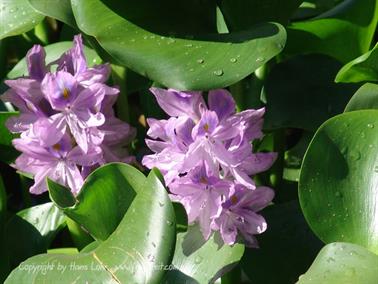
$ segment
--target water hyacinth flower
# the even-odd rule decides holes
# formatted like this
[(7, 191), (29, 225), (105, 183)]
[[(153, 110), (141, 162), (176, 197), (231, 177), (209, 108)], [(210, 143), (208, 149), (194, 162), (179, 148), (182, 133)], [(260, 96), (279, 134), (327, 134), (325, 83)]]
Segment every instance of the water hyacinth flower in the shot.
[[(81, 35), (74, 37), (74, 46), (66, 52), (57, 60), (46, 66), (45, 61), (45, 52), (42, 46), (36, 45), (27, 53), (27, 60), (28, 76), (4, 82), (11, 88), (1, 97), (3, 101), (10, 102), (18, 108), (20, 112), (18, 116), (10, 118), (6, 123), (9, 130), (14, 133), (20, 133), (20, 138), (14, 139), (13, 144), (21, 153), (13, 165), (18, 170), (34, 175), (35, 183), (30, 189), (31, 193), (40, 194), (47, 190), (45, 182), (46, 177), (70, 188), (75, 195), (79, 192), (85, 178), (93, 169), (105, 163), (119, 161), (132, 163), (135, 159), (129, 155), (125, 147), (135, 136), (135, 130), (127, 124), (116, 118), (112, 109), (119, 93), (119, 89), (105, 85), (110, 73), (110, 66), (106, 64), (88, 67), (86, 62)], [(51, 71), (51, 65), (57, 65), (56, 71)]]
[(207, 104), (201, 92), (181, 92), (170, 89), (150, 88), (159, 105), (170, 116), (167, 120), (146, 119), (150, 128), (147, 133), (150, 138), (146, 139), (146, 144), (154, 153), (144, 157), (142, 163), (148, 168), (156, 167), (160, 169), (170, 192), (171, 199), (182, 203), (187, 212), (189, 223), (199, 223), (204, 238), (208, 239), (213, 231), (219, 231), (225, 243), (232, 245), (238, 240), (237, 235), (241, 236), (248, 246), (256, 247), (257, 243), (253, 235), (264, 232), (267, 226), (263, 217), (256, 213), (268, 205), (274, 197), (273, 191), (269, 188), (256, 186), (251, 176), (269, 169), (276, 159), (276, 153), (253, 153), (252, 141), (263, 137), (262, 128), (265, 109), (249, 110), (236, 113), (234, 100), (227, 90), (209, 90)]

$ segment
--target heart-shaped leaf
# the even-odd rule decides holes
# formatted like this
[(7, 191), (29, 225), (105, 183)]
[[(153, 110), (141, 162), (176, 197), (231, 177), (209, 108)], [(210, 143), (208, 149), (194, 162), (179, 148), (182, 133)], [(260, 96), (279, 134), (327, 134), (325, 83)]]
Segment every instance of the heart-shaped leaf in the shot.
[(368, 52), (350, 62), (343, 67), (339, 72), (336, 77), (335, 82), (343, 82), (347, 83), (351, 82), (378, 81), (378, 44), (376, 44), (374, 48)]
[[(294, 283), (298, 278), (302, 274), (308, 269), (317, 254), (323, 245), (321, 241), (312, 233), (305, 220), (301, 211), (298, 201), (291, 201), (291, 202), (280, 204), (276, 204), (265, 209), (262, 213), (267, 220), (268, 228), (266, 232), (258, 237), (259, 245), (260, 249), (247, 249), (242, 259), (241, 264), (244, 271), (254, 283), (274, 284), (279, 283)], [(273, 268), (275, 273), (265, 273)]]
[(344, 63), (349, 62), (369, 50), (374, 34), (378, 19), (378, 0), (367, 0), (363, 1), (357, 0), (345, 0), (332, 9), (322, 14), (315, 18), (305, 21), (295, 22), (288, 27), (288, 42), (284, 53), (291, 55), (307, 53), (319, 53), (331, 56)]
[(27, 0), (0, 0), (0, 24), (0, 39), (7, 37), (16, 35), (21, 34), (30, 30), (40, 22), (43, 20), (44, 16), (36, 12), (30, 5)]
[(378, 110), (362, 110), (345, 113), (330, 119), (320, 127), (311, 142), (304, 159), (299, 182), (299, 194), (301, 206), (305, 216), (310, 226), (320, 239), (327, 243), (338, 241), (345, 241), (361, 245), (378, 254), (378, 140)]
[[(92, 283), (119, 283), (138, 284), (143, 283), (160, 284), (165, 272), (158, 268), (169, 264), (172, 257), (175, 239), (175, 219), (173, 207), (164, 187), (156, 176), (154, 169), (148, 177), (144, 188), (136, 197), (118, 227), (109, 238), (92, 251), (87, 253), (79, 253), (75, 255), (53, 254), (47, 254), (35, 256), (24, 262), (10, 274), (5, 283), (54, 283), (58, 279), (64, 283), (71, 283), (76, 281)], [(24, 270), (30, 267), (39, 267), (50, 264), (46, 271), (39, 270), (28, 273)], [(62, 273), (64, 267), (66, 273)]]
[(289, 0), (285, 1), (277, 0), (222, 0), (219, 4), (228, 25), (233, 30), (240, 30), (247, 29), (258, 23), (271, 21), (283, 24), (287, 24), (291, 16), (303, 1), (304, 0)]
[(335, 84), (334, 77), (342, 65), (334, 59), (323, 55), (306, 55), (304, 56), (297, 56), (289, 60), (276, 65), (272, 70), (267, 79), (265, 86), (265, 95), (267, 103), (264, 128), (273, 129), (287, 127), (292, 127), (315, 131), (325, 120), (337, 114), (342, 113), (348, 101), (358, 87), (351, 84)]
[(204, 240), (201, 233), (197, 227), (191, 227), (187, 233), (181, 233), (177, 234), (176, 246), (173, 260), (166, 277), (166, 283), (172, 284), (177, 283), (212, 283), (233, 267), (240, 259), (244, 252), (244, 245), (236, 244), (234, 246), (222, 245), (217, 241), (221, 237), (216, 234), (211, 237), (208, 241)]
[(368, 109), (378, 109), (378, 84), (366, 83), (355, 93), (348, 103), (345, 109), (345, 112), (357, 110)]
[(65, 225), (65, 218), (63, 214), (52, 202), (36, 206), (22, 210), (12, 217), (10, 219), (7, 223), (5, 241), (11, 266), (15, 266), (29, 257), (46, 251), (55, 236)]
[(40, 13), (47, 16), (57, 19), (75, 28), (76, 26), (75, 18), (74, 18), (71, 6), (70, 0), (48, 0), (50, 1), (42, 0), (28, 0), (31, 6)]
[(315, 283), (330, 284), (344, 284), (348, 283), (359, 284), (373, 284), (378, 283), (378, 256), (370, 252), (364, 248), (354, 244), (346, 243), (332, 243), (323, 248), (318, 255), (309, 270), (299, 278), (298, 284), (311, 284)]
[(106, 240), (118, 225), (137, 193), (142, 191), (145, 187), (146, 178), (142, 173), (135, 168), (129, 165), (121, 163), (112, 163), (104, 166), (96, 170), (87, 177), (83, 186), (78, 196), (74, 197), (69, 190), (49, 180), (48, 181), (50, 196), (57, 206), (61, 208), (65, 214), (78, 223), (84, 228), (97, 240)]
[(224, 87), (232, 84), (249, 75), (282, 50), (285, 43), (286, 37), (284, 28), (277, 24), (269, 23), (257, 26), (250, 30), (234, 34), (216, 35), (209, 37), (205, 40), (193, 40), (161, 36), (142, 29), (117, 14), (99, 0), (71, 0), (75, 17), (79, 27), (83, 32), (96, 38), (102, 47), (121, 64), (165, 86), (183, 90), (193, 89), (202, 90)]
[[(66, 51), (72, 47), (72, 42), (59, 42), (44, 47), (46, 52), (46, 65), (56, 60)], [(22, 58), (17, 64), (7, 75), (8, 79), (13, 79), (19, 77), (27, 75), (26, 58)], [(84, 47), (84, 53), (86, 57), (87, 62), (90, 67), (96, 64), (100, 64), (101, 60), (95, 51), (85, 46)]]

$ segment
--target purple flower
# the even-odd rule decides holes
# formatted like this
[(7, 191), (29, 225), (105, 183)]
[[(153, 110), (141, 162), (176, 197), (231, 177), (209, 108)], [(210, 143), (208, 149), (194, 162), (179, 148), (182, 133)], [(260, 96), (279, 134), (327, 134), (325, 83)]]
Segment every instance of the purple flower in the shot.
[[(126, 146), (135, 136), (135, 130), (125, 123), (115, 118), (112, 107), (116, 101), (119, 90), (105, 84), (111, 72), (108, 63), (88, 68), (83, 50), (82, 37), (79, 35), (74, 37), (74, 44), (73, 48), (64, 53), (58, 60), (46, 66), (45, 59), (45, 52), (43, 47), (36, 45), (27, 53), (27, 65), (29, 76), (5, 82), (11, 88), (2, 96), (2, 100), (10, 102), (16, 106), (20, 112), (19, 116), (10, 118), (6, 125), (13, 133), (21, 133), (20, 138), (14, 140), (14, 146), (22, 153), (13, 166), (21, 171), (34, 175), (35, 183), (31, 189), (32, 193), (41, 193), (46, 191), (45, 177), (48, 177), (64, 185), (69, 186), (74, 194), (78, 193), (85, 177), (98, 166), (108, 162), (122, 161), (132, 163), (136, 160), (129, 155)], [(55, 72), (50, 71), (51, 65), (58, 65)]]
[[(231, 193), (237, 188), (244, 187), (247, 197), (261, 191), (257, 188), (251, 176), (266, 170), (273, 164), (276, 158), (276, 153), (253, 153), (251, 142), (255, 139), (261, 139), (263, 135), (262, 130), (264, 109), (243, 111), (239, 113), (235, 113), (235, 103), (230, 93), (226, 90), (211, 90), (208, 95), (208, 106), (199, 92), (183, 92), (154, 88), (150, 90), (155, 96), (159, 105), (170, 117), (166, 120), (147, 119), (150, 128), (147, 133), (150, 139), (146, 139), (146, 144), (155, 153), (144, 157), (142, 163), (149, 168), (156, 167), (160, 169), (169, 188), (173, 200), (181, 202), (187, 211), (190, 223), (198, 222), (205, 239), (209, 238), (212, 230), (219, 230), (227, 243), (234, 243), (238, 232), (243, 236), (247, 243), (252, 244), (253, 234), (257, 233), (256, 229), (250, 229), (235, 225), (231, 235), (225, 235), (221, 225), (228, 215), (237, 210), (232, 207), (232, 211), (224, 204), (228, 204)], [(253, 215), (249, 209), (248, 214)], [(248, 199), (252, 203), (253, 199)]]
[(219, 230), (224, 241), (226, 243), (230, 245), (235, 244), (238, 232), (241, 234), (245, 241), (247, 246), (252, 247), (258, 247), (258, 245), (254, 235), (263, 233), (266, 229), (267, 225), (264, 218), (256, 213), (268, 205), (272, 200), (274, 196), (274, 191), (267, 187), (258, 187), (254, 190), (250, 190), (236, 183), (234, 192), (227, 201), (222, 204), (222, 210), (220, 216), (215, 221), (215, 229)]
[(188, 217), (188, 222), (192, 223), (198, 220), (202, 232), (205, 239), (208, 239), (211, 233), (211, 227), (214, 220), (221, 214), (222, 208), (222, 203), (226, 196), (230, 195), (230, 190), (232, 186), (232, 182), (227, 180), (220, 179), (218, 174), (212, 173), (205, 162), (201, 165), (200, 165), (191, 171), (188, 175), (177, 180), (170, 185), (171, 196), (173, 200), (181, 202), (187, 211)]

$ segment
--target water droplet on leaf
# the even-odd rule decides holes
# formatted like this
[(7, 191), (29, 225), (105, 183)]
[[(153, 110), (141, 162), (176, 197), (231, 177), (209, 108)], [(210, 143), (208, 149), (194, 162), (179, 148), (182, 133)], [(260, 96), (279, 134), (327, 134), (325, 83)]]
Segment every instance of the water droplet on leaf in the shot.
[(222, 76), (224, 73), (224, 71), (220, 69), (218, 70), (216, 70), (212, 73), (217, 76)]

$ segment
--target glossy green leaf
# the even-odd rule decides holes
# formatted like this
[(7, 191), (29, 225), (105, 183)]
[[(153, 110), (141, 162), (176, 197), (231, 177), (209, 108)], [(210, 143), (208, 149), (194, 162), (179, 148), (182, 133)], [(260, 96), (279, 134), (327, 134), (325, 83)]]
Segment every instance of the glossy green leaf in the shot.
[[(55, 283), (58, 279), (66, 283), (71, 283), (75, 281), (85, 281), (91, 283), (119, 283), (138, 284), (143, 283), (160, 284), (165, 272), (161, 267), (170, 263), (173, 253), (175, 238), (175, 219), (173, 207), (165, 189), (156, 176), (153, 170), (148, 177), (145, 188), (138, 194), (114, 233), (94, 250), (87, 253), (80, 253), (75, 255), (49, 254), (34, 256), (23, 263), (9, 275), (5, 283)], [(33, 273), (28, 273), (22, 268), (48, 264), (56, 264), (45, 273), (40, 270)], [(62, 271), (57, 267), (67, 267), (62, 279)]]
[(14, 149), (11, 142), (14, 137), (16, 136), (9, 132), (9, 131), (5, 125), (6, 121), (12, 116), (14, 116), (18, 114), (17, 112), (0, 112), (0, 161), (2, 161), (8, 163), (12, 162), (18, 156), (18, 152)]
[(314, 232), (326, 243), (338, 241), (345, 241), (361, 245), (378, 254), (378, 149), (378, 110), (363, 110), (345, 113), (330, 119), (320, 127), (311, 142), (304, 159), (299, 184), (299, 194), (301, 206), (307, 221)]
[(348, 103), (345, 109), (345, 112), (357, 110), (370, 109), (378, 109), (378, 84), (366, 83), (356, 92)]
[(30, 4), (35, 10), (44, 15), (50, 17), (57, 19), (71, 26), (72, 27), (76, 27), (76, 23), (73, 14), (71, 6), (70, 0), (28, 0)]
[(36, 12), (30, 5), (27, 0), (0, 0), (0, 39), (24, 33), (34, 28), (37, 24), (43, 20), (44, 16)]
[(214, 33), (217, 31), (215, 22), (216, 0), (193, 0), (189, 1), (181, 0), (161, 0), (157, 1), (153, 0), (125, 0), (121, 1), (115, 0), (101, 0), (101, 2), (122, 17), (134, 24), (148, 31), (164, 35), (193, 35), (207, 33)]
[(129, 165), (121, 163), (112, 163), (97, 169), (87, 177), (83, 186), (78, 196), (74, 197), (69, 190), (51, 181), (48, 182), (49, 186), (50, 197), (58, 207), (62, 208), (65, 214), (78, 223), (97, 240), (106, 240), (119, 224), (137, 193), (142, 191), (145, 187), (146, 178), (142, 173), (135, 168)]
[(276, 65), (271, 71), (268, 77), (264, 88), (265, 96), (267, 103), (266, 108), (265, 123), (264, 127), (268, 129), (273, 129), (287, 127), (299, 128), (309, 130), (315, 130), (327, 119), (337, 114), (342, 113), (347, 103), (352, 95), (357, 90), (358, 86), (350, 84), (336, 84), (333, 79), (342, 65), (336, 60), (324, 55), (306, 55), (304, 56), (297, 56), (287, 61)]
[[(63, 53), (73, 47), (73, 42), (59, 42), (44, 47), (46, 52), (46, 65), (60, 58)], [(8, 73), (7, 78), (13, 79), (18, 77), (25, 76), (28, 74), (26, 63), (26, 58), (21, 59), (15, 67)], [(100, 58), (95, 51), (85, 46), (84, 49), (84, 53), (86, 57), (88, 65), (91, 66), (102, 63)]]
[(378, 283), (378, 256), (357, 245), (348, 243), (332, 243), (323, 248), (308, 271), (299, 278), (298, 284), (311, 284), (315, 283), (330, 284), (374, 284)]
[(98, 0), (72, 0), (73, 11), (79, 27), (85, 33), (95, 37), (103, 48), (121, 64), (165, 86), (183, 90), (191, 89), (204, 90), (222, 87), (230, 85), (250, 74), (282, 50), (286, 39), (284, 28), (277, 24), (269, 23), (257, 26), (248, 31), (232, 34), (210, 36), (205, 40), (193, 40), (161, 36), (142, 29), (118, 15)]
[[(166, 268), (169, 270), (167, 274), (165, 283), (169, 284), (182, 283), (212, 283), (233, 267), (240, 259), (244, 252), (244, 245), (238, 244), (231, 246), (219, 244), (220, 235), (213, 235), (206, 243), (203, 239), (201, 232), (197, 229), (193, 229), (186, 233), (179, 233), (177, 236), (175, 252), (171, 267)], [(171, 269), (173, 265), (175, 269)]]
[(278, 0), (220, 0), (220, 7), (225, 17), (227, 23), (232, 30), (240, 30), (247, 29), (258, 23), (265, 22), (278, 22), (282, 24), (287, 24), (291, 16), (303, 1), (304, 0), (288, 0), (284, 1)]
[(339, 72), (336, 77), (335, 82), (353, 82), (374, 81), (378, 81), (378, 44), (376, 44), (374, 48), (368, 52), (350, 62), (343, 67)]
[(15, 116), (19, 113), (17, 112), (0, 112), (0, 145), (11, 146), (12, 144), (11, 142), (14, 137), (15, 139), (15, 136), (11, 133), (9, 131), (6, 127), (5, 124), (8, 119), (13, 116)]
[[(305, 272), (310, 266), (313, 260), (323, 245), (321, 242), (312, 232), (305, 221), (297, 200), (285, 203), (272, 205), (261, 212), (266, 219), (268, 226), (268, 230), (258, 237), (259, 245), (259, 249), (247, 249), (244, 254), (241, 263), (243, 269), (253, 283), (275, 284), (278, 283), (295, 283), (299, 276)], [(267, 271), (272, 271), (272, 273), (267, 273)]]
[(378, 19), (378, 0), (345, 0), (334, 8), (322, 14), (315, 18), (305, 21), (295, 22), (288, 27), (288, 40), (285, 53), (290, 55), (308, 53), (319, 53), (331, 56), (344, 63), (354, 59), (369, 50), (374, 34)]
[(5, 241), (11, 266), (15, 266), (29, 257), (46, 251), (55, 236), (65, 225), (65, 218), (62, 212), (52, 203), (47, 203), (22, 210), (12, 217), (10, 219), (7, 223)]

